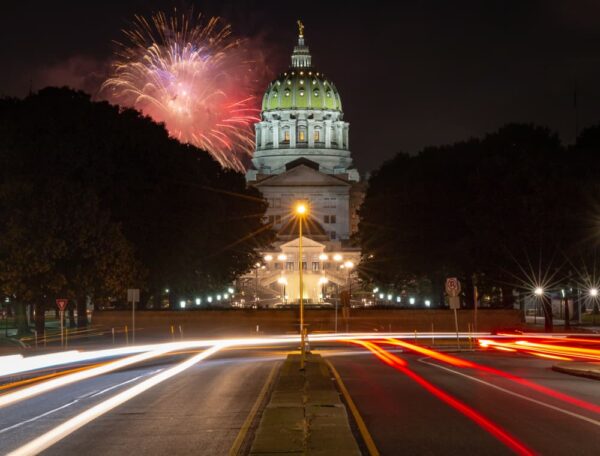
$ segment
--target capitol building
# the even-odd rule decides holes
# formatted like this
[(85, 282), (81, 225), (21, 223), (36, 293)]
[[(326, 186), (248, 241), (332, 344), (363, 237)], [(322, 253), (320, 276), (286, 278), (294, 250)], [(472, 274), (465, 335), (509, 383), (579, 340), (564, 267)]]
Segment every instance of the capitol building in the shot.
[[(350, 150), (350, 124), (344, 120), (341, 98), (336, 86), (328, 77), (313, 66), (311, 55), (305, 41), (303, 25), (299, 22), (298, 44), (293, 49), (290, 68), (269, 84), (262, 101), (261, 121), (256, 124), (256, 146), (251, 166), (246, 175), (248, 184), (258, 189), (269, 203), (266, 216), (276, 234), (276, 239), (270, 248), (261, 252), (262, 261), (239, 281), (248, 302), (253, 300), (269, 307), (298, 303), (300, 296), (299, 269), (302, 264), (303, 280), (303, 298), (307, 304), (322, 304), (339, 298), (343, 291), (351, 291), (360, 254), (359, 249), (351, 244), (351, 236), (357, 227), (357, 209), (362, 201), (363, 189), (358, 171), (354, 168)], [(302, 220), (302, 259), (299, 258), (300, 230), (299, 218), (293, 209), (300, 203), (308, 208)]]

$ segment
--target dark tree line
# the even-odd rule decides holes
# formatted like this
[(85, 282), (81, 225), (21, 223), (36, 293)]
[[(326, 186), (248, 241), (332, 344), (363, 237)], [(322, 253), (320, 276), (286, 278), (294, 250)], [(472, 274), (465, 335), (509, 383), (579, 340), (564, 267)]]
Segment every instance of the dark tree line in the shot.
[(266, 203), (257, 191), (247, 188), (243, 175), (220, 167), (208, 154), (170, 138), (164, 128), (133, 110), (116, 107), (104, 102), (92, 102), (88, 95), (68, 89), (47, 88), (24, 99), (0, 99), (0, 292), (12, 300), (18, 313), (24, 314), (26, 305), (38, 306), (38, 331), (43, 330), (43, 309), (53, 304), (56, 297), (67, 297), (79, 307), (80, 324), (85, 325), (85, 303), (123, 302), (126, 288), (142, 288), (142, 306), (159, 302), (162, 290), (169, 287), (172, 300), (225, 286), (256, 262), (254, 249), (268, 242), (272, 235), (263, 222)]
[(585, 275), (594, 270), (600, 230), (600, 126), (582, 131), (576, 145), (568, 147), (562, 145), (557, 135), (546, 128), (521, 124), (510, 124), (484, 137), (445, 146), (426, 148), (416, 155), (399, 154), (380, 168), (371, 178), (365, 200), (360, 212), (359, 240), (363, 250), (362, 279), (369, 283), (405, 289), (425, 278), (432, 285), (434, 297), (438, 304), (443, 303), (443, 281), (448, 276), (459, 276), (470, 291), (475, 280), (483, 290), (493, 290), (503, 306), (513, 306), (513, 290), (526, 289), (534, 283), (567, 285), (586, 280)]

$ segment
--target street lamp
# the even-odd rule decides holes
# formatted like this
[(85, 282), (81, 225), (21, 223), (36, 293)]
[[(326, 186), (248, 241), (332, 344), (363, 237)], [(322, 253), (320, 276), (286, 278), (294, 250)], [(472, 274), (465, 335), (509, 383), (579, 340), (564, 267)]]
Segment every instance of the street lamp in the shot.
[(305, 203), (299, 202), (296, 205), (294, 210), (299, 223), (299, 256), (298, 260), (299, 266), (299, 288), (300, 298), (299, 296), (300, 314), (301, 352), (300, 369), (304, 371), (305, 363), (305, 341), (304, 318), (303, 289), (303, 278), (302, 243), (302, 235), (303, 221), (308, 213), (308, 208)]
[(589, 291), (589, 295), (592, 297), (597, 297), (598, 295), (598, 289), (596, 288), (591, 288)]
[[(544, 289), (539, 286), (534, 289), (534, 295), (539, 298), (543, 296), (544, 294)], [(536, 300), (535, 305), (534, 321), (534, 325), (538, 324), (537, 323), (538, 304), (538, 300)]]
[(277, 282), (282, 286), (282, 295), (281, 293), (282, 300), (282, 304), (285, 304), (286, 289), (287, 281), (286, 277), (282, 276), (283, 277), (278, 278)]

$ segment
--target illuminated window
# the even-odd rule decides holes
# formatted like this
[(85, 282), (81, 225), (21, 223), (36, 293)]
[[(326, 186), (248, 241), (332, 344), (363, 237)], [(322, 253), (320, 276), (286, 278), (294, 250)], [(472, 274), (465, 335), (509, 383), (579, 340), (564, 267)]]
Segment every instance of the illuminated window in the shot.
[(315, 142), (319, 142), (320, 140), (320, 132), (317, 130), (315, 130), (314, 133), (314, 140)]
[(289, 130), (285, 130), (284, 133), (284, 140), (285, 142), (289, 142), (290, 140), (290, 134)]
[(299, 141), (305, 141), (305, 132), (302, 130), (300, 130), (299, 133)]

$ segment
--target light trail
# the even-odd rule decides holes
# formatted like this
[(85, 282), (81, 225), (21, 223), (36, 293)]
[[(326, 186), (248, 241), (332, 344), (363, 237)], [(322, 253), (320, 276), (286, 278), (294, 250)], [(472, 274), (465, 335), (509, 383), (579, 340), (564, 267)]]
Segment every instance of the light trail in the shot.
[(515, 437), (511, 435), (480, 413), (447, 393), (426, 380), (408, 368), (406, 361), (390, 353), (373, 343), (360, 340), (348, 341), (364, 347), (369, 350), (382, 361), (406, 375), (429, 392), (474, 422), (493, 436), (517, 454), (522, 455), (534, 455), (535, 453), (527, 447)]
[(547, 396), (572, 405), (588, 410), (600, 415), (600, 406), (587, 402), (543, 386), (509, 373), (487, 366), (446, 354), (395, 339), (390, 338), (384, 342), (388, 344), (405, 348), (415, 352), (457, 367), (468, 368), (488, 373), (507, 379), (520, 385), (536, 391)]
[(72, 418), (26, 444), (9, 453), (8, 456), (25, 456), (38, 454), (98, 417), (155, 386), (182, 372), (221, 350), (227, 345), (221, 343), (213, 346), (181, 363), (150, 378), (92, 407)]
[(5, 394), (0, 396), (0, 408), (5, 407), (12, 404), (69, 384), (100, 375), (154, 358), (183, 347), (181, 343), (175, 344), (166, 344), (161, 348), (114, 361), (100, 366), (70, 374), (50, 380), (19, 390)]
[(504, 351), (508, 350), (517, 351), (528, 354), (537, 353), (587, 360), (600, 361), (600, 350), (591, 348), (567, 346), (548, 343), (539, 343), (526, 340), (519, 340), (507, 342), (502, 342), (490, 339), (479, 339), (478, 343), (483, 348), (491, 348)]

